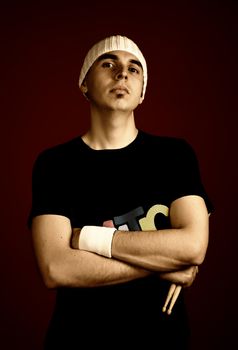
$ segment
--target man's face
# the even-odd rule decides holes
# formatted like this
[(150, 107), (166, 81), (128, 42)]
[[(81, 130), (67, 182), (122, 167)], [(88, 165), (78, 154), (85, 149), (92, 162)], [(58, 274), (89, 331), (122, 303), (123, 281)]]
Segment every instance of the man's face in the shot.
[(141, 64), (135, 56), (125, 51), (112, 51), (101, 56), (94, 62), (87, 75), (84, 83), (84, 87), (87, 91), (87, 95), (92, 104), (96, 105), (99, 107), (114, 110), (134, 110), (138, 104), (142, 102), (141, 93), (142, 95), (143, 81), (143, 72)]

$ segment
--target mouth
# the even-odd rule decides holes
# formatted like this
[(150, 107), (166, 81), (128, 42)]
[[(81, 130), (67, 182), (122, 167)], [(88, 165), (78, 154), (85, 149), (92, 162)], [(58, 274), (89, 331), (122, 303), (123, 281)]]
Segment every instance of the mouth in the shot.
[(129, 91), (127, 87), (121, 86), (117, 86), (113, 88), (109, 91), (112, 93), (121, 94), (125, 95), (123, 94), (129, 94)]

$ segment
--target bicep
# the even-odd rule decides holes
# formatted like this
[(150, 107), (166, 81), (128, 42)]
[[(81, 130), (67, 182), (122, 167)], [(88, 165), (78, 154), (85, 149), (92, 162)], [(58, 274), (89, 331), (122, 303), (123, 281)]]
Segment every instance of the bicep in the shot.
[(38, 264), (43, 275), (47, 275), (47, 271), (53, 259), (58, 257), (64, 251), (67, 249), (70, 249), (71, 227), (70, 220), (66, 217), (58, 215), (50, 215), (40, 215), (33, 218), (32, 225), (32, 235), (33, 245)]
[(201, 260), (205, 259), (204, 258), (208, 243), (209, 227), (209, 216), (205, 202), (203, 198), (199, 196), (195, 195), (189, 195), (177, 199), (171, 204), (170, 213), (170, 219), (172, 227), (178, 229), (183, 229), (187, 233), (188, 237), (191, 241), (195, 248), (201, 256)]
[(171, 224), (174, 228), (195, 227), (200, 226), (207, 225), (208, 221), (208, 213), (204, 199), (202, 197), (195, 195), (190, 195), (179, 198), (172, 202), (170, 209), (170, 216)]

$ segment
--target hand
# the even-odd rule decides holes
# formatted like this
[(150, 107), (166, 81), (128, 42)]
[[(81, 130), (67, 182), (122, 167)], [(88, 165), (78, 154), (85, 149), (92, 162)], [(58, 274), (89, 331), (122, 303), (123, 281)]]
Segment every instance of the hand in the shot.
[(113, 221), (112, 220), (108, 220), (103, 222), (103, 227), (115, 227)]
[(184, 269), (172, 272), (160, 273), (160, 278), (166, 280), (167, 280), (177, 285), (179, 285), (183, 287), (187, 287), (191, 286), (195, 279), (198, 272), (198, 266), (191, 266)]
[[(181, 284), (177, 285), (174, 283), (172, 283), (168, 292), (164, 305), (162, 309), (163, 312), (167, 312), (169, 316), (172, 312), (173, 307), (177, 299), (182, 288)], [(186, 287), (190, 286), (193, 282), (198, 272), (198, 266), (192, 266), (187, 269), (181, 271), (177, 271), (175, 277), (174, 274), (175, 273), (170, 273), (170, 279), (172, 274), (172, 278), (176, 277), (177, 278), (185, 278), (183, 281), (183, 286)], [(164, 278), (166, 274), (162, 274)]]

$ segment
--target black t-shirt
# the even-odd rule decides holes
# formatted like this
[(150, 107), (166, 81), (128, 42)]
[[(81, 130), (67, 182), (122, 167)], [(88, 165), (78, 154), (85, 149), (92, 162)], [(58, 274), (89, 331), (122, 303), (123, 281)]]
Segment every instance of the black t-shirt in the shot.
[[(112, 220), (116, 229), (133, 230), (165, 229), (170, 227), (169, 214), (170, 205), (175, 199), (189, 195), (198, 195), (204, 198), (209, 212), (211, 208), (211, 204), (202, 183), (196, 156), (191, 146), (184, 139), (156, 136), (140, 131), (135, 140), (124, 148), (109, 150), (94, 150), (89, 147), (78, 137), (65, 143), (43, 151), (37, 158), (33, 170), (32, 207), (28, 222), (29, 226), (34, 215), (53, 214), (66, 216), (70, 219), (72, 227), (82, 227), (86, 225), (97, 225), (102, 226), (105, 221)], [(127, 334), (127, 345), (131, 338), (131, 345), (141, 344), (144, 340), (161, 343), (164, 338), (168, 347), (169, 340), (179, 344), (179, 338), (186, 336), (188, 332), (187, 318), (182, 292), (176, 303), (172, 315), (168, 316), (161, 312), (169, 287), (169, 282), (160, 280), (157, 275), (109, 287), (89, 288), (58, 288), (55, 310), (47, 338), (47, 344), (62, 344), (70, 339), (73, 348), (76, 335), (76, 344), (84, 343), (93, 346), (93, 340), (99, 346), (106, 348), (104, 336), (107, 332), (116, 337), (117, 344), (123, 345), (123, 334)]]

